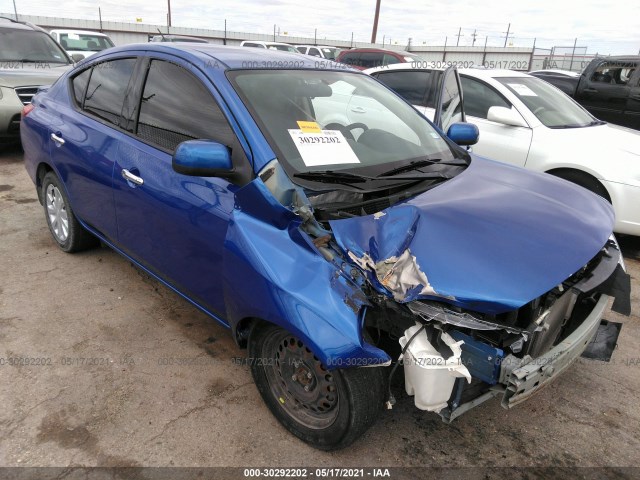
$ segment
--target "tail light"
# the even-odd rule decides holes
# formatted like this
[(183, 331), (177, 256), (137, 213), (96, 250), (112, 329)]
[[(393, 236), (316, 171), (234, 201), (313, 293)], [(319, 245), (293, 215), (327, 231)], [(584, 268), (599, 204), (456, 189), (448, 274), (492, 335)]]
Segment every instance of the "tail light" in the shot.
[(28, 104), (24, 106), (21, 112), (21, 119), (25, 118), (35, 107), (33, 104)]

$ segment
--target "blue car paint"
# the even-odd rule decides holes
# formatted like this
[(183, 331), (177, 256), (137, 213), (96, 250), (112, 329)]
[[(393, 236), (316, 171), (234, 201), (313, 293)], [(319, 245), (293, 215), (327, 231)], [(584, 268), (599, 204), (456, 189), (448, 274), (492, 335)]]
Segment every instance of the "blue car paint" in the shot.
[[(585, 189), (542, 173), (526, 172), (521, 169), (475, 156), (468, 169), (454, 178), (423, 194), (384, 210), (385, 215), (378, 217), (371, 215), (329, 222), (336, 240), (343, 250), (361, 258), (367, 253), (377, 263), (399, 254), (408, 248), (438, 295), (421, 295), (417, 289), (412, 290), (403, 301), (408, 302), (421, 298), (440, 300), (475, 311), (494, 314), (515, 310), (559, 284), (581, 268), (604, 246), (613, 229), (614, 216), (609, 203)], [(381, 292), (385, 288), (373, 279)]]
[[(328, 368), (385, 363), (391, 360), (387, 354), (363, 341), (361, 331), (367, 303), (361, 291), (336, 264), (324, 260), (300, 226), (300, 218), (277, 201), (258, 177), (241, 189), (221, 179), (180, 176), (170, 169), (170, 156), (76, 111), (72, 106), (65, 75), (48, 92), (33, 99), (36, 107), (23, 124), (26, 168), (36, 184), (37, 166), (44, 161), (59, 175), (83, 225), (216, 320), (234, 329), (245, 318), (260, 318), (282, 326), (301, 339)], [(370, 216), (331, 223), (343, 249), (347, 238), (352, 237), (350, 247), (380, 242), (382, 252), (398, 250), (402, 243), (410, 245), (438, 290), (456, 293), (456, 303), (474, 309), (499, 310), (522, 301), (526, 292), (544, 292), (580, 267), (601, 248), (610, 232), (611, 211), (587, 194), (559, 180), (475, 159), (471, 168), (454, 179), (405, 203), (387, 209), (406, 227), (414, 226), (419, 241), (408, 239), (406, 232), (399, 229), (364, 238), (364, 231), (372, 232)], [(147, 44), (112, 49), (93, 56), (78, 67), (127, 55), (148, 55), (185, 62), (210, 90), (225, 113), (256, 173), (276, 156), (224, 74), (228, 68), (267, 68), (275, 62), (296, 62), (296, 68), (314, 69), (316, 62), (303, 56), (241, 48)], [(500, 262), (521, 262), (531, 246), (536, 259), (551, 244), (567, 257), (560, 265), (528, 272)], [(42, 150), (59, 148), (49, 142), (49, 134), (59, 130), (67, 138), (85, 141), (85, 149), (43, 160)], [(137, 187), (117, 174), (123, 167), (135, 174), (155, 160), (161, 165), (151, 177), (145, 169), (145, 187)], [(90, 201), (84, 181), (100, 185), (102, 204)], [(579, 236), (574, 232), (563, 240), (558, 237), (574, 228), (581, 229), (576, 254), (568, 245)], [(585, 220), (585, 209), (576, 207), (581, 201), (596, 209), (592, 223)], [(527, 200), (543, 199), (528, 205), (514, 185), (529, 186)], [(516, 296), (509, 288), (516, 278), (521, 284)], [(94, 227), (103, 215), (106, 220), (99, 230)], [(525, 230), (530, 236), (521, 243), (517, 241)], [(594, 224), (605, 219), (605, 226), (596, 228)], [(472, 232), (479, 242), (464, 237)], [(556, 226), (545, 232), (548, 222)], [(108, 130), (112, 139), (103, 137)], [(492, 241), (493, 247), (483, 251)]]

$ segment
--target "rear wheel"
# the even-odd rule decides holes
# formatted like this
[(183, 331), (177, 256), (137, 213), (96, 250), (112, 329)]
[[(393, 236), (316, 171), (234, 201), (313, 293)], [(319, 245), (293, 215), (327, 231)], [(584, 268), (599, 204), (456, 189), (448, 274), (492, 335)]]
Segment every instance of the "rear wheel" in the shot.
[(252, 331), (249, 340), (249, 353), (253, 378), (263, 399), (273, 414), (291, 433), (316, 448), (330, 450), (346, 447), (366, 431), (375, 421), (383, 405), (386, 388), (384, 369), (377, 367), (345, 369), (329, 371), (299, 339), (277, 326), (259, 323)]
[(62, 250), (69, 253), (80, 251), (94, 246), (98, 244), (98, 240), (81, 226), (72, 210), (66, 193), (58, 177), (52, 172), (48, 172), (44, 177), (42, 181), (42, 196), (44, 200), (43, 205), (48, 226), (51, 234)]

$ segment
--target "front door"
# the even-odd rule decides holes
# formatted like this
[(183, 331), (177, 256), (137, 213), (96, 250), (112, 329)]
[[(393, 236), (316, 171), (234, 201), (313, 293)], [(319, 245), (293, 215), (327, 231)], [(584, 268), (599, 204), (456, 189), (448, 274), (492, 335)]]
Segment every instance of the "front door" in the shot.
[(223, 179), (180, 175), (172, 169), (172, 155), (179, 143), (194, 139), (211, 139), (230, 147), (235, 145), (235, 136), (221, 109), (205, 84), (208, 80), (192, 65), (189, 71), (178, 63), (184, 61), (159, 58), (152, 58), (141, 75), (145, 80), (139, 82), (139, 101), (132, 110), (131, 135), (126, 142), (121, 142), (114, 171), (114, 190), (119, 244), (127, 253), (215, 314), (224, 316), (224, 306), (221, 274), (224, 242), (229, 221), (234, 205), (234, 185)]

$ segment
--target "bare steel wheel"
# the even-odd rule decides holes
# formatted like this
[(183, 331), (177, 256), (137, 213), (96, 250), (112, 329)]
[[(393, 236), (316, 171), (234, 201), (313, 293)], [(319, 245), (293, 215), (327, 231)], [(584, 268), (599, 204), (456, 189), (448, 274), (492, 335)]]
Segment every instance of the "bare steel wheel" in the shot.
[(292, 433), (304, 441), (319, 449), (330, 450), (344, 447), (352, 443), (374, 423), (383, 405), (386, 389), (386, 376), (384, 367), (371, 367), (329, 370), (300, 339), (278, 326), (258, 322), (251, 331), (248, 347), (253, 378), (263, 399), (276, 418)]
[(54, 172), (49, 172), (42, 178), (41, 193), (46, 219), (50, 231), (54, 239), (63, 251), (68, 252), (74, 252), (86, 249), (96, 245), (98, 242), (96, 238), (83, 228), (75, 216), (71, 207), (68, 197), (62, 184)]
[(328, 427), (334, 422), (338, 411), (337, 405), (338, 401), (337, 388), (334, 377), (302, 342), (283, 330), (275, 330), (265, 340), (265, 350), (275, 352), (275, 359), (267, 367), (266, 373), (272, 393), (278, 400), (289, 415), (297, 421), (309, 428), (315, 429)]

